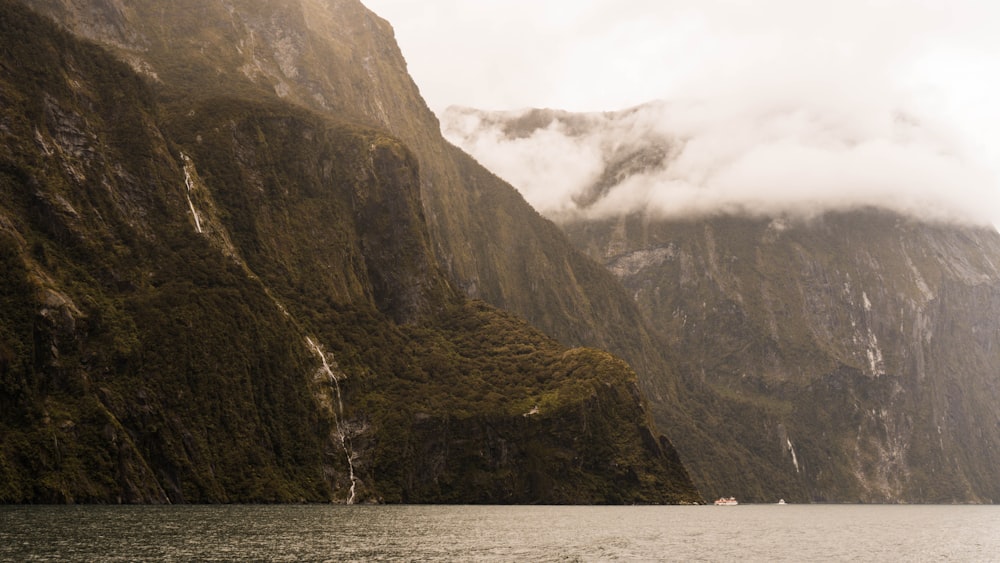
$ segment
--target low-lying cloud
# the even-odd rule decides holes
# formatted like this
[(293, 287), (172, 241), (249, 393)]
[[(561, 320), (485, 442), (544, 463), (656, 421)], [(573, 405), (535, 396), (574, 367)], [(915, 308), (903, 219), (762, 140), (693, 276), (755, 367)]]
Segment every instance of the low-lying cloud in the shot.
[(848, 99), (836, 93), (836, 84), (805, 84), (787, 91), (757, 95), (728, 92), (704, 99), (649, 103), (626, 111), (603, 113), (572, 113), (548, 110), (491, 112), (452, 107), (441, 115), (444, 135), (517, 188), (536, 209), (557, 221), (577, 217), (604, 217), (640, 211), (667, 217), (731, 214), (812, 216), (821, 212), (875, 206), (930, 220), (982, 224), (996, 223), (998, 204), (996, 179), (944, 125), (894, 107), (889, 99), (877, 96)]
[[(519, 110), (498, 113), (453, 109), (441, 113), (444, 134), (519, 189), (542, 213), (557, 219), (570, 215), (599, 216), (642, 209), (669, 216), (718, 213), (805, 214), (864, 206), (878, 206), (929, 219), (997, 224), (1000, 220), (998, 181), (1000, 174), (1000, 40), (994, 30), (1000, 4), (970, 0), (941, 3), (902, 0), (833, 2), (688, 0), (617, 2), (598, 0), (574, 5), (557, 20), (508, 2), (477, 10), (505, 10), (509, 17), (522, 13), (527, 26), (504, 25), (491, 49), (477, 49), (475, 37), (448, 46), (474, 60), (448, 72), (435, 100), (456, 89), (448, 104), (506, 109), (529, 106), (592, 110), (634, 109), (609, 113), (542, 113)], [(444, 69), (447, 56), (430, 57), (428, 65)], [(484, 33), (477, 23), (461, 30), (470, 35)], [(559, 49), (539, 51), (545, 37)], [(508, 134), (510, 120), (519, 122), (517, 135)], [(489, 76), (469, 78), (467, 66)], [(507, 60), (510, 49), (522, 56)]]

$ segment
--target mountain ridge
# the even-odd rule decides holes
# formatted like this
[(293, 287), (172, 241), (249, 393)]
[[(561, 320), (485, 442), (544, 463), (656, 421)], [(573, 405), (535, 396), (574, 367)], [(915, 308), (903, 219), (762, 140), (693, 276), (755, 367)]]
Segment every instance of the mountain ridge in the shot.
[[(71, 7), (129, 25), (94, 24), (92, 40), (127, 29), (149, 59), (127, 52), (136, 42), (109, 41), (119, 57), (61, 31), (12, 0), (4, 0), (0, 81), (2, 153), (0, 157), (0, 246), (5, 267), (0, 283), (0, 401), (0, 498), (5, 502), (264, 502), (638, 503), (702, 502), (670, 444), (653, 430), (632, 370), (620, 360), (598, 350), (564, 346), (509, 314), (459, 295), (439, 267), (425, 218), (419, 160), (406, 144), (360, 112), (326, 113), (282, 99), (280, 82), (231, 81), (203, 69), (224, 57), (198, 58), (210, 50), (216, 4), (171, 3), (196, 49), (157, 53), (157, 35), (133, 24), (152, 4), (34, 2), (43, 11)], [(359, 3), (341, 1), (339, 15), (374, 22)], [(286, 5), (230, 2), (226, 7), (272, 6), (271, 22), (290, 16)]]

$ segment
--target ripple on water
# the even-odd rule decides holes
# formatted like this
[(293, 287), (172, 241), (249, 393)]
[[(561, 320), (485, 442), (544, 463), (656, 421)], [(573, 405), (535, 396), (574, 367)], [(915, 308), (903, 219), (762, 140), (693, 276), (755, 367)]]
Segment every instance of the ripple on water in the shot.
[(1000, 552), (1000, 506), (741, 505), (736, 507), (589, 507), (415, 506), (241, 505), (152, 507), (148, 506), (0, 506), (0, 560), (35, 561), (190, 561), (267, 560), (271, 561), (434, 560), (490, 561), (503, 560), (561, 561), (619, 560), (752, 561), (915, 560), (996, 561)]

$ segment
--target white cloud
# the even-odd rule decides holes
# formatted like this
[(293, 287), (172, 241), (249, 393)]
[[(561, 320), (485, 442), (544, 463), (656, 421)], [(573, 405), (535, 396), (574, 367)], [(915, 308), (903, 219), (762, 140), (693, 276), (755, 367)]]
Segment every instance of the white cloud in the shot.
[[(606, 207), (616, 201), (651, 202), (663, 210), (686, 201), (688, 208), (790, 206), (813, 201), (829, 206), (878, 201), (939, 214), (1000, 218), (996, 194), (1000, 168), (1000, 36), (995, 32), (1000, 4), (989, 0), (842, 0), (835, 2), (792, 0), (728, 0), (446, 1), (362, 0), (392, 22), (413, 75), (433, 110), (453, 104), (490, 109), (548, 107), (572, 110), (613, 110), (657, 99), (671, 100), (658, 118), (639, 124), (685, 142), (684, 150), (663, 174), (640, 176), (606, 194)], [(554, 130), (506, 147), (483, 136), (470, 151), (517, 187), (543, 212), (560, 212), (573, 205), (571, 197), (600, 172), (586, 156), (603, 152), (614, 139), (567, 137)], [(621, 121), (614, 124), (615, 135), (623, 135)]]
[(455, 112), (449, 120), (450, 129), (463, 140), (463, 148), (471, 154), (477, 155), (483, 165), (497, 173), (512, 185), (520, 186), (521, 193), (537, 209), (554, 214), (572, 210), (572, 198), (579, 189), (595, 181), (603, 166), (601, 149), (589, 139), (579, 139), (567, 134), (559, 123), (533, 131), (531, 137), (507, 139), (499, 129), (483, 128), (477, 115)]
[[(545, 113), (546, 118), (525, 119), (526, 111), (483, 113), (454, 109), (442, 115), (445, 135), (518, 188), (539, 211), (556, 219), (572, 215), (601, 216), (641, 210), (672, 216), (725, 212), (810, 215), (826, 210), (876, 206), (930, 219), (989, 223), (998, 205), (995, 178), (968, 156), (956, 151), (948, 135), (890, 107), (837, 105), (819, 96), (815, 104), (783, 102), (771, 106), (746, 97), (746, 103), (726, 105), (721, 102), (647, 104), (631, 111), (608, 114)], [(626, 171), (611, 181), (602, 174)]]

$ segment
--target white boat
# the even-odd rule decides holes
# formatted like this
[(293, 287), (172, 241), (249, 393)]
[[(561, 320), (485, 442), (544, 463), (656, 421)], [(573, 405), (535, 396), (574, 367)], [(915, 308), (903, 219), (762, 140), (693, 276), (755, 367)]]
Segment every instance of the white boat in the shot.
[(784, 499), (778, 499), (780, 500), (776, 503), (779, 505), (785, 505), (786, 503)]
[(738, 501), (734, 497), (730, 497), (726, 498), (722, 497), (713, 502), (717, 506), (733, 506), (738, 505)]

